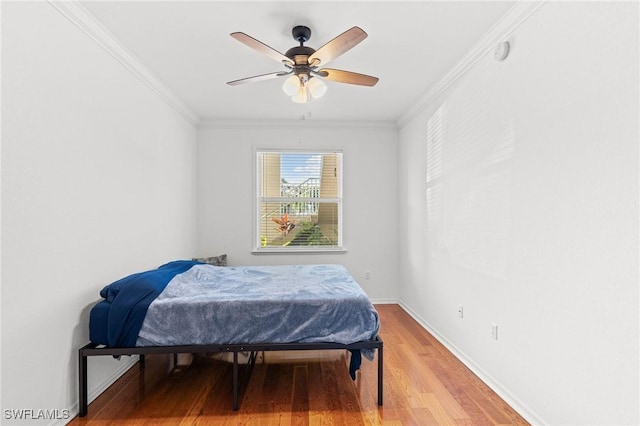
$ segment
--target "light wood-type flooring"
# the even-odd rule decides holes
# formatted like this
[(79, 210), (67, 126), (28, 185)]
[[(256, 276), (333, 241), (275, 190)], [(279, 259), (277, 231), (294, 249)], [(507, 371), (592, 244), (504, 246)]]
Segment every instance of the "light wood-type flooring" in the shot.
[(259, 358), (248, 381), (241, 390), (239, 411), (232, 411), (232, 372), (230, 363), (205, 356), (196, 356), (190, 365), (174, 368), (171, 357), (163, 355), (147, 355), (144, 369), (135, 366), (91, 403), (86, 418), (74, 418), (70, 424), (108, 425), (442, 425), (520, 425), (528, 423), (511, 408), (415, 321), (399, 305), (376, 305), (382, 325), (380, 334), (384, 342), (384, 406), (377, 406), (377, 362), (364, 359), (355, 381), (348, 374), (349, 355), (344, 351), (317, 351), (267, 352)]

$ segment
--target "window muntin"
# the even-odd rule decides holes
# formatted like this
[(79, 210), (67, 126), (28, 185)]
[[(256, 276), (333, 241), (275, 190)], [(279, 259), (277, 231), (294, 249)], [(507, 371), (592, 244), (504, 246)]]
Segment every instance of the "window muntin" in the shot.
[(342, 153), (335, 151), (292, 151), (258, 150), (256, 155), (257, 173), (257, 217), (255, 246), (257, 251), (309, 251), (342, 250)]

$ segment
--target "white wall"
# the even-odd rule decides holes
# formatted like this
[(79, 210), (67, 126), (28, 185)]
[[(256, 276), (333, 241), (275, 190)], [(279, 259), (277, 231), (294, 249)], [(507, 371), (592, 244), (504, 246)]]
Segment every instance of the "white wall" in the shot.
[[(88, 341), (88, 312), (103, 285), (134, 271), (157, 267), (162, 261), (193, 256), (196, 247), (195, 174), (197, 129), (47, 2), (2, 3), (2, 415), (7, 424), (17, 423), (6, 419), (4, 409), (69, 409), (72, 415), (77, 408), (77, 349)], [(125, 363), (107, 357), (89, 360), (89, 389), (91, 394)]]
[[(387, 124), (335, 125), (324, 123), (302, 122), (298, 124), (243, 123), (204, 125), (199, 132), (198, 177), (199, 256), (210, 256), (227, 252), (230, 264), (243, 265), (309, 263), (339, 263), (344, 265), (374, 301), (397, 301), (397, 244), (396, 219), (398, 214), (397, 197), (397, 131), (395, 126)], [(256, 148), (321, 149), (339, 149), (343, 151), (343, 244), (348, 252), (339, 254), (252, 254), (253, 244), (254, 177), (253, 160)], [(372, 272), (369, 280), (364, 279), (365, 271)]]
[[(510, 35), (514, 51), (504, 62), (497, 62), (489, 51), (467, 73), (402, 127), (399, 137), (399, 180), (401, 303), (536, 424), (639, 424), (639, 386), (638, 195), (639, 185), (638, 4), (605, 2), (548, 2)], [(498, 341), (490, 338), (490, 323), (498, 324)], [(457, 318), (458, 305), (464, 305), (464, 319)], [(427, 200), (427, 175), (431, 192)], [(436, 156), (439, 142), (442, 157)]]

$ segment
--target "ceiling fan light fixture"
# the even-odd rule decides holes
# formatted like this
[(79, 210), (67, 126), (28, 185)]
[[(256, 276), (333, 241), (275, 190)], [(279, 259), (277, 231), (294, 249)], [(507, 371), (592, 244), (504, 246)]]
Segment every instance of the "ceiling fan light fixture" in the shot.
[(300, 86), (300, 80), (298, 76), (294, 74), (287, 78), (284, 82), (282, 88), (285, 93), (289, 96), (295, 96), (299, 92)]
[(292, 96), (291, 99), (294, 103), (299, 103), (303, 104), (308, 102), (310, 97), (310, 94), (307, 85), (300, 84), (299, 90), (296, 95)]
[(291, 100), (296, 103), (307, 103), (312, 98), (317, 99), (321, 97), (325, 94), (327, 89), (326, 84), (317, 78), (313, 78), (306, 74), (301, 73), (299, 74), (290, 76), (285, 81), (282, 87), (284, 92), (289, 96), (291, 96)]
[(318, 78), (311, 78), (307, 84), (309, 92), (310, 92), (311, 96), (315, 99), (321, 98), (325, 94), (327, 90), (327, 86), (323, 81)]

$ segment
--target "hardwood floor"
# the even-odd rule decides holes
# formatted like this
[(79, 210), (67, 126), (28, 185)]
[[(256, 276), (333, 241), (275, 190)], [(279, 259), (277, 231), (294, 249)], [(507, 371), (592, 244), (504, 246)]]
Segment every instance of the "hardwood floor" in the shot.
[(198, 355), (188, 367), (174, 369), (169, 356), (147, 356), (145, 369), (134, 367), (89, 405), (88, 417), (73, 419), (70, 424), (108, 425), (380, 425), (520, 425), (528, 423), (482, 382), (434, 338), (397, 305), (376, 305), (381, 319), (381, 336), (384, 342), (384, 407), (377, 406), (377, 363), (364, 359), (356, 380), (352, 381), (348, 373), (348, 357), (345, 351), (319, 351), (267, 352), (256, 364), (240, 396), (240, 410), (232, 411), (232, 371), (229, 362)]

